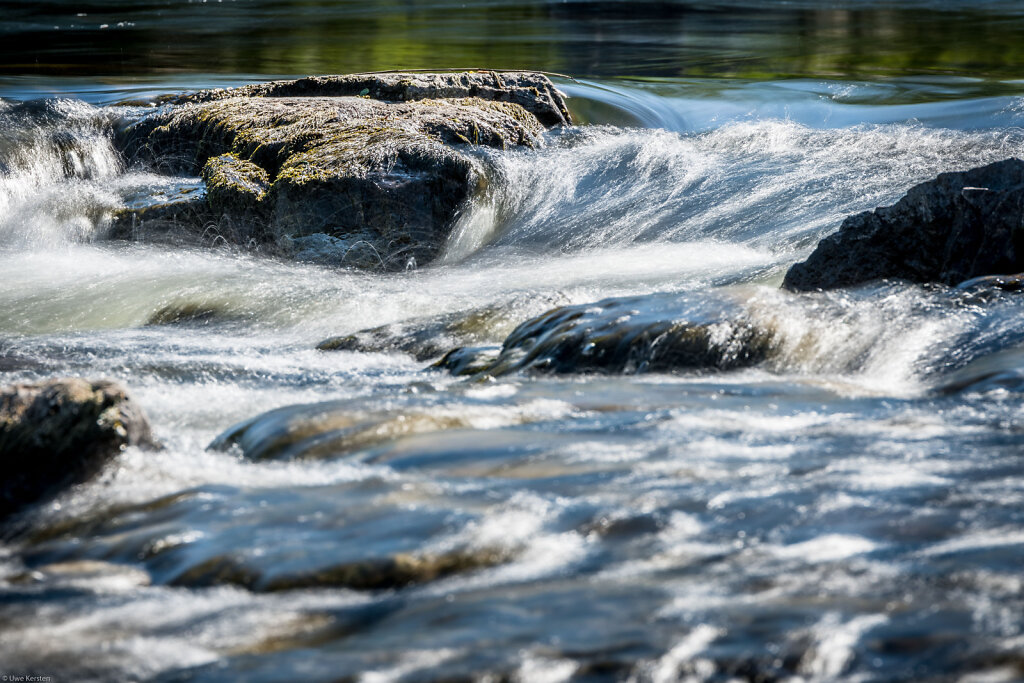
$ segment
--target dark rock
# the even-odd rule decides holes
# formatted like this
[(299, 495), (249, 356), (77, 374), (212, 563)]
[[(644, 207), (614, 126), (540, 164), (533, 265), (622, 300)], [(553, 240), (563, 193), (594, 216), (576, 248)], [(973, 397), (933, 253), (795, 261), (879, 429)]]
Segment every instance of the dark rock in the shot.
[(183, 325), (201, 326), (220, 321), (226, 321), (231, 320), (233, 316), (222, 306), (205, 302), (184, 301), (167, 304), (163, 306), (150, 315), (146, 322), (146, 326)]
[(115, 211), (106, 236), (110, 239), (138, 241), (151, 241), (178, 244), (194, 244), (203, 240), (204, 234), (211, 234), (211, 242), (215, 239), (208, 228), (216, 225), (216, 217), (208, 208), (207, 203), (201, 199), (187, 199), (178, 201), (159, 203), (139, 208), (128, 208)]
[(769, 359), (775, 350), (775, 334), (770, 330), (762, 329), (745, 320), (725, 317), (711, 320), (680, 320), (657, 313), (643, 314), (629, 308), (633, 301), (629, 299), (611, 299), (595, 304), (561, 307), (523, 323), (508, 336), (495, 360), (488, 365), (485, 350), (466, 352), (466, 359), (456, 350), (440, 362), (457, 373), (465, 370), (471, 365), (487, 367), (482, 371), (492, 376), (525, 370), (554, 373), (600, 372), (613, 373), (667, 372), (686, 370), (729, 370), (757, 365)]
[(148, 422), (140, 407), (130, 399), (123, 388), (112, 382), (89, 382), (75, 377), (30, 384), (17, 384), (0, 390), (0, 465), (3, 471), (0, 487), (0, 519), (58, 492), (65, 487), (84, 481), (96, 474), (109, 459), (128, 446), (152, 444)]
[(282, 250), (282, 255), (297, 261), (332, 266), (350, 266), (368, 269), (385, 266), (384, 262), (375, 245), (376, 240), (373, 234), (364, 232), (340, 238), (321, 233), (295, 237), (287, 237), (279, 245)]
[(1024, 160), (1010, 159), (962, 172), (940, 174), (936, 179), (913, 187), (896, 204), (846, 218), (837, 232), (823, 239), (807, 260), (791, 267), (784, 280), (783, 288), (801, 291), (824, 289), (855, 285), (882, 278), (900, 279), (918, 283), (934, 282), (952, 285), (980, 276), (1024, 270)]
[(459, 311), (436, 317), (412, 319), (329, 338), (318, 343), (317, 350), (327, 351), (404, 352), (422, 361), (444, 355), (455, 346), (466, 346), (498, 342), (508, 335), (525, 316), (536, 315), (567, 300), (560, 293), (532, 294), (525, 296), (516, 296), (496, 304), (464, 311)]
[(414, 323), (396, 323), (358, 331), (352, 334), (333, 337), (321, 341), (316, 348), (321, 351), (400, 352), (410, 354), (420, 361), (436, 357), (446, 352), (452, 346), (444, 322), (425, 324)]
[[(528, 73), (487, 74), (481, 73), (318, 77), (196, 93), (181, 98), (123, 129), (117, 137), (120, 148), (129, 159), (173, 172), (202, 173), (207, 184), (206, 211), (193, 216), (193, 232), (204, 233), (210, 222), (229, 243), (271, 245), (284, 255), (292, 251), (289, 239), (318, 234), (368, 245), (378, 258), (356, 260), (356, 265), (401, 269), (412, 263), (425, 263), (435, 256), (464, 205), (485, 182), (479, 157), (466, 152), (474, 147), (532, 147), (546, 125), (566, 125), (569, 112), (547, 77)], [(130, 212), (134, 228), (152, 218)], [(114, 223), (128, 224), (128, 216), (121, 216)], [(125, 228), (117, 228), (114, 236), (125, 236)]]
[(221, 585), (236, 585), (258, 593), (317, 588), (346, 588), (356, 590), (378, 590), (397, 589), (416, 584), (421, 584), (456, 574), (497, 565), (507, 560), (506, 552), (464, 549), (434, 554), (419, 554), (399, 553), (394, 555), (350, 562), (306, 572), (266, 576), (258, 570), (230, 556), (218, 556), (188, 570), (172, 580), (171, 585), (193, 587), (205, 587)]
[(451, 374), (457, 376), (467, 376), (483, 372), (494, 366), (501, 354), (501, 347), (458, 347), (445, 354), (440, 360), (433, 364), (431, 368), (442, 370), (446, 370)]

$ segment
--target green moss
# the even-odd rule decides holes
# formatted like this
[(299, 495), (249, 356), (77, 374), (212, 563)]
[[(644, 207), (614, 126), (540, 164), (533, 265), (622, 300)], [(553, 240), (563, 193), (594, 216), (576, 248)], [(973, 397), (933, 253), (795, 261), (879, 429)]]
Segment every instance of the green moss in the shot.
[[(504, 149), (511, 146), (530, 146), (544, 128), (535, 116), (518, 104), (469, 97), (422, 99), (424, 92), (471, 92), (476, 85), (457, 82), (439, 87), (410, 77), (407, 84), (372, 86), (373, 79), (323, 77), (216, 93), (206, 100), (198, 98), (152, 117), (135, 133), (155, 158), (182, 164), (181, 171), (199, 171), (206, 182), (206, 220), (227, 225), (226, 233), (260, 245), (288, 234), (304, 235), (318, 232), (342, 238), (355, 234), (366, 235), (384, 267), (402, 268), (411, 258), (422, 264), (432, 259), (450, 228), (454, 216), (480, 182), (479, 162), (457, 150), (465, 144)], [(357, 96), (369, 84), (371, 95), (389, 99), (365, 99)], [(342, 95), (322, 93), (357, 87), (353, 92)], [(404, 88), (411, 102), (393, 99)], [(290, 93), (287, 97), (265, 96), (278, 91)], [(392, 262), (387, 254), (402, 254)]]
[(270, 183), (269, 176), (266, 170), (249, 161), (240, 158), (232, 153), (210, 158), (203, 168), (202, 174), (207, 187), (207, 204), (215, 211), (235, 213), (246, 213), (256, 211), (260, 201), (265, 195)]

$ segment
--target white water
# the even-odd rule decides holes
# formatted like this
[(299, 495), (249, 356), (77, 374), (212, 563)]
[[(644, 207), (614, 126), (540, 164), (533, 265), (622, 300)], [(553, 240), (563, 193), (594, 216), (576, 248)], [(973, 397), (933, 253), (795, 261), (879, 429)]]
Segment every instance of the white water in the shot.
[[(69, 523), (60, 534), (7, 543), (5, 571), (10, 596), (0, 608), (5, 665), (79, 679), (142, 678), (163, 674), (214, 680), (263, 676), (387, 680), (495, 671), (528, 680), (561, 680), (604, 661), (620, 678), (722, 680), (744, 666), (791, 680), (876, 679), (1004, 670), (1006, 658), (1020, 657), (1020, 433), (1020, 303), (1011, 298), (980, 307), (938, 291), (900, 285), (800, 296), (776, 289), (785, 269), (849, 214), (894, 201), (915, 181), (1018, 154), (1024, 137), (1015, 125), (1018, 98), (991, 98), (905, 109), (823, 102), (815, 92), (779, 111), (752, 85), (746, 103), (690, 109), (685, 86), (673, 98), (628, 85), (575, 87), (668, 129), (583, 128), (553, 135), (539, 152), (493, 154), (490, 194), (468, 208), (441, 264), (401, 274), (382, 275), (273, 261), (255, 254), (104, 242), (109, 212), (149, 191), (173, 192), (188, 182), (121, 167), (104, 132), (107, 119), (121, 113), (63, 101), (4, 130), (4, 169), (0, 182), (0, 356), (4, 382), (67, 374), (120, 379), (145, 407), (164, 451), (126, 451), (101, 477), (32, 512), (23, 522), (38, 533)], [(417, 331), (444, 315), (497, 309), (474, 330), (476, 342), (498, 344), (515, 325), (556, 305), (587, 304), (611, 297), (630, 297), (639, 315), (661, 320), (726, 305), (779, 335), (780, 354), (763, 367), (724, 374), (539, 377), (525, 373), (485, 383), (452, 379), (399, 352), (315, 352), (323, 338), (392, 323)], [(347, 559), (455, 550), (503, 552), (505, 562), (401, 590), (365, 592), (330, 587), (264, 595), (235, 587), (191, 588), (166, 585), (177, 573), (227, 554), (270, 576), (320, 568)], [(205, 450), (218, 433), (267, 410), (330, 401), (290, 416), (360, 427), (330, 458), (252, 462), (236, 451)], [(206, 324), (146, 325), (161, 310), (186, 304), (215, 311)], [(966, 392), (940, 395), (951, 369), (969, 373)], [(972, 363), (994, 358), (1002, 379)]]

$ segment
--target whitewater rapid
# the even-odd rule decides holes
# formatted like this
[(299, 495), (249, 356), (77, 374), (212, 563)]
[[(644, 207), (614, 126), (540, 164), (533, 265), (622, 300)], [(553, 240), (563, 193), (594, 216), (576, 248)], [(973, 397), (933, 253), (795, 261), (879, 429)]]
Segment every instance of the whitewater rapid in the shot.
[[(720, 92), (618, 81), (562, 84), (591, 124), (549, 134), (537, 151), (483, 153), (489, 188), (463, 212), (439, 263), (387, 275), (282, 261), (243, 249), (180, 247), (104, 240), (112, 212), (150, 197), (200, 191), (201, 181), (123, 165), (110, 141), (113, 127), (142, 108), (72, 99), (0, 103), (0, 375), (5, 384), (61, 374), (122, 381), (147, 411), (162, 451), (127, 450), (101, 477), (30, 513), (3, 544), (0, 641), (5, 666), (77, 679), (284, 679), (429, 680), (491, 673), (521, 681), (585, 679), (722, 680), (757, 674), (787, 680), (936, 680), (977, 671), (1011, 681), (1024, 650), (1021, 591), (1022, 519), (1020, 301), (1011, 295), (980, 303), (945, 289), (886, 283), (848, 291), (797, 295), (777, 289), (785, 270), (849, 215), (897, 200), (912, 184), (1021, 153), (1024, 109), (1018, 96), (870, 105), (878, 84), (722, 84)], [(395, 350), (317, 352), (322, 339), (386, 325), (396, 340), (418, 334), (437, 346), (499, 345), (517, 325), (556, 306), (580, 306), (597, 320), (614, 313), (663, 320), (727, 310), (778, 335), (780, 352), (769, 364), (733, 372), (546, 376), (528, 372), (475, 382), (426, 369), (429, 362)], [(344, 561), (454, 553), (491, 557), (473, 569), (404, 588), (376, 591), (313, 585), (275, 593), (261, 588)], [(249, 419), (266, 439), (207, 449), (220, 435)], [(220, 583), (195, 580), (203, 566), (241, 567), (248, 578)], [(331, 441), (294, 442), (295, 425), (331, 430)], [(175, 320), (175, 311), (203, 311), (201, 318)]]

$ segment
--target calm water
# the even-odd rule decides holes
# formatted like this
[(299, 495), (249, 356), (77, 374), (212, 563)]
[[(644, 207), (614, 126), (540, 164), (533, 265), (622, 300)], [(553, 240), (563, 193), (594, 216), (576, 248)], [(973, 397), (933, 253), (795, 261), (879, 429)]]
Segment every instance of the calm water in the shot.
[[(148, 411), (163, 451), (126, 451), (101, 477), (20, 518), (0, 547), (0, 674), (50, 675), (56, 680), (565, 681), (1010, 681), (1024, 679), (1024, 408), (1024, 300), (1009, 295), (982, 302), (942, 289), (886, 284), (820, 295), (779, 292), (783, 272), (850, 214), (889, 203), (933, 175), (1022, 154), (1024, 148), (1023, 13), (1018, 2), (405, 2), (213, 2), (101, 0), (79, 4), (0, 2), (0, 382), (70, 374), (121, 379)], [(155, 94), (311, 73), (459, 66), (524, 67), (573, 75), (558, 80), (582, 126), (550, 133), (538, 152), (487, 153), (490, 190), (467, 208), (439, 264), (386, 275), (279, 262), (225, 249), (174, 249), (101, 240), (110, 212), (149, 195), (199, 187), (200, 181), (125, 167), (108, 140), (112, 122), (145, 114), (138, 102)], [(593, 319), (691, 320), (724, 313), (775, 332), (779, 353), (758, 369), (715, 374), (512, 375), (488, 382), (452, 378), (403, 352), (317, 352), (322, 338), (389, 324), (385, 345), (414, 337), (435, 348), (500, 343), (516, 325), (555, 306), (583, 303)], [(454, 561), (438, 578), (403, 588), (331, 586), (332, 568), (358, 565), (375, 577), (396, 566), (396, 557)], [(203, 324), (147, 325), (161, 311), (192, 306), (215, 313)], [(253, 418), (232, 448), (207, 448), (230, 427)]]

